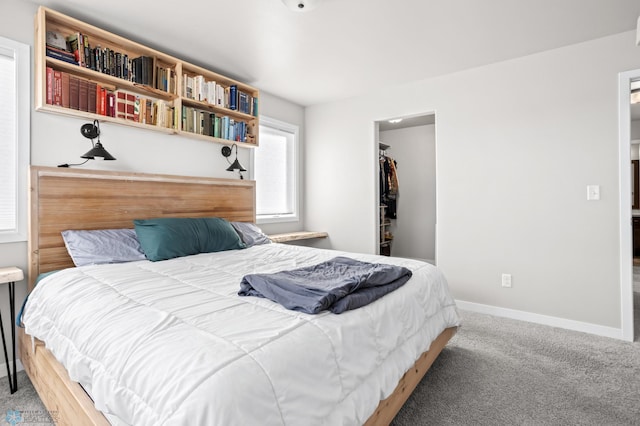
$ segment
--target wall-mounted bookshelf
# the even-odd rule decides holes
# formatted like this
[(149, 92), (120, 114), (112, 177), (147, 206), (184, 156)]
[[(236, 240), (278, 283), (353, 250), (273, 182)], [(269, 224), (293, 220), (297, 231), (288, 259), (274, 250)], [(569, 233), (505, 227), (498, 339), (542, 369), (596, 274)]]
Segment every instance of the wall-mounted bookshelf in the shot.
[(35, 110), (115, 123), (225, 144), (236, 143), (240, 146), (254, 147), (258, 145), (258, 109), (259, 91), (251, 86), (163, 53), (42, 6), (35, 17)]

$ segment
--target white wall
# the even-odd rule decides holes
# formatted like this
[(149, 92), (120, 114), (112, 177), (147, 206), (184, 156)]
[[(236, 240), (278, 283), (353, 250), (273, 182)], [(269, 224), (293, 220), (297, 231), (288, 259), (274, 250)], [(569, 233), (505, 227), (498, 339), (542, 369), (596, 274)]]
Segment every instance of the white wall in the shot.
[[(435, 111), (437, 132), (438, 264), (448, 278), (454, 297), (461, 300), (614, 328), (621, 327), (618, 238), (618, 174), (617, 84), (619, 72), (640, 68), (640, 52), (635, 45), (635, 31), (414, 83), (375, 91), (369, 95), (307, 108), (306, 185), (305, 226), (330, 232), (330, 244), (338, 249), (375, 253), (376, 206), (373, 182), (375, 169), (374, 121), (388, 117), (412, 115), (425, 111)], [(601, 201), (586, 201), (586, 184), (601, 185)], [(512, 273), (513, 289), (500, 288), (501, 273)]]
[(630, 130), (631, 140), (636, 140), (640, 139), (640, 120), (633, 120), (632, 122), (631, 120), (631, 125)]
[(391, 256), (414, 258), (433, 261), (435, 256), (436, 198), (435, 125), (427, 125), (384, 131), (380, 131), (380, 141), (391, 146), (386, 152), (398, 163), (397, 171), (399, 182), (399, 192), (397, 200), (397, 219), (392, 219), (390, 228), (394, 235), (391, 250)]
[[(237, 174), (225, 171), (229, 164), (220, 152), (222, 145), (109, 123), (101, 123), (101, 141), (105, 147), (118, 160), (110, 162), (91, 161), (82, 167), (97, 169), (234, 178), (238, 178)], [(31, 165), (55, 166), (61, 163), (81, 162), (80, 156), (90, 149), (90, 141), (80, 134), (80, 128), (87, 120), (34, 111), (32, 101), (31, 126)], [(36, 4), (19, 0), (10, 0), (2, 5), (4, 11), (0, 16), (0, 35), (30, 45), (33, 56), (33, 22), (37, 9)], [(300, 126), (302, 138), (304, 134), (304, 108), (261, 91), (260, 107), (261, 114)], [(18, 266), (27, 272), (27, 242), (11, 244), (0, 244), (0, 266)], [(283, 232), (303, 229), (302, 221), (294, 223), (282, 224), (273, 227), (263, 226), (266, 232)], [(16, 302), (19, 308), (26, 294), (26, 280), (16, 284)], [(3, 313), (8, 313), (8, 296), (6, 286), (0, 286), (0, 307)], [(249, 164), (249, 149), (238, 149), (239, 160), (246, 168)], [(189, 56), (196, 57), (202, 52), (186, 52)], [(7, 319), (4, 330), (9, 331)], [(4, 372), (0, 362), (0, 376)]]

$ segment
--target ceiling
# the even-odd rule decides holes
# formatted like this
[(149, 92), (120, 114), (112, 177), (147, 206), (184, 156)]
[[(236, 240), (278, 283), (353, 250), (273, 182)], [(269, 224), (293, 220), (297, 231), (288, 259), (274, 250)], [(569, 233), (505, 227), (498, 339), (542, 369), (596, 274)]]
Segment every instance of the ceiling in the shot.
[(315, 0), (317, 7), (305, 12), (293, 12), (280, 0), (182, 0), (178, 2), (163, 0), (21, 0), (44, 5), (175, 56), (250, 84), (262, 90), (304, 106), (327, 102), (373, 91), (382, 86), (390, 86), (450, 73), (635, 29), (640, 10), (640, 0), (542, 0), (530, 1), (494, 0)]

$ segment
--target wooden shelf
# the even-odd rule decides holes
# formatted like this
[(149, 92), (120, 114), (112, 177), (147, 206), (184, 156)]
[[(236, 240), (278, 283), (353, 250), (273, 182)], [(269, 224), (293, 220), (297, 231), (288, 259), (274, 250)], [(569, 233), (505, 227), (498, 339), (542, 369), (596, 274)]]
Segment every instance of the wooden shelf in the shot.
[[(34, 61), (34, 73), (35, 77), (34, 98), (35, 110), (109, 122), (193, 138), (209, 142), (224, 144), (236, 143), (241, 147), (254, 147), (258, 145), (259, 119), (257, 113), (259, 90), (251, 86), (156, 50), (45, 7), (41, 5), (35, 18)], [(157, 103), (162, 110), (168, 112), (161, 117), (170, 117), (168, 127), (163, 127), (123, 118), (63, 106), (49, 93), (49, 103), (48, 96), (47, 68), (98, 84), (110, 92), (123, 91), (152, 101), (154, 110)], [(111, 51), (124, 61), (125, 54), (129, 61), (142, 56), (149, 58), (153, 74), (145, 81), (152, 85), (142, 84), (128, 79), (102, 72), (104, 68), (99, 70), (66, 62), (47, 55), (47, 32), (55, 32), (64, 38), (79, 33), (88, 38), (86, 53), (96, 57), (97, 52)], [(219, 87), (219, 100), (222, 104), (216, 104), (187, 97), (186, 82), (196, 78), (201, 82)], [(214, 130), (201, 129), (203, 113), (209, 119), (222, 119), (236, 125), (236, 129), (242, 135), (234, 140), (209, 135)], [(250, 115), (238, 109), (227, 108), (229, 93), (236, 88), (248, 101)], [(160, 81), (161, 70), (170, 74), (166, 91)], [(186, 117), (187, 109), (192, 119), (187, 130)], [(241, 142), (246, 130), (247, 137)], [(192, 126), (192, 122), (196, 127), (192, 133)], [(50, 79), (49, 86), (53, 89)]]
[(320, 238), (324, 238), (328, 237), (328, 232), (302, 231), (297, 231), (299, 232), (294, 232), (278, 234), (269, 235), (268, 237), (274, 242), (278, 243), (310, 239)]

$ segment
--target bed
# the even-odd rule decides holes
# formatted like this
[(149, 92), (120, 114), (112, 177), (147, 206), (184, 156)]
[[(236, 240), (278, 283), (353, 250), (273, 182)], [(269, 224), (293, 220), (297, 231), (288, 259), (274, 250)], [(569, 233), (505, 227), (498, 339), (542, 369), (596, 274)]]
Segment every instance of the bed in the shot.
[[(251, 181), (31, 167), (30, 280), (30, 290), (39, 274), (62, 269), (42, 281), (40, 305), (53, 310), (42, 317), (79, 316), (73, 331), (65, 331), (62, 324), (30, 325), (19, 336), (21, 361), (46, 407), (54, 413), (59, 424), (220, 424), (253, 422), (270, 424), (389, 424), (459, 325), (457, 313), (443, 277), (435, 267), (416, 261), (275, 244), (154, 262), (145, 261), (75, 268), (59, 234), (66, 229), (131, 228), (133, 219), (163, 217), (221, 217), (231, 221), (255, 222), (255, 184)], [(315, 264), (339, 253), (361, 260), (393, 262), (410, 268), (414, 275), (406, 285), (366, 307), (336, 315), (325, 312), (315, 316), (289, 310), (266, 299), (236, 297), (238, 283), (243, 274)], [(148, 310), (134, 311), (121, 321), (108, 300), (125, 300)], [(107, 323), (85, 326), (86, 316), (105, 317)], [(79, 299), (84, 290), (95, 291), (89, 299)], [(194, 311), (174, 302), (183, 298)], [(75, 350), (88, 344), (88, 351)]]

